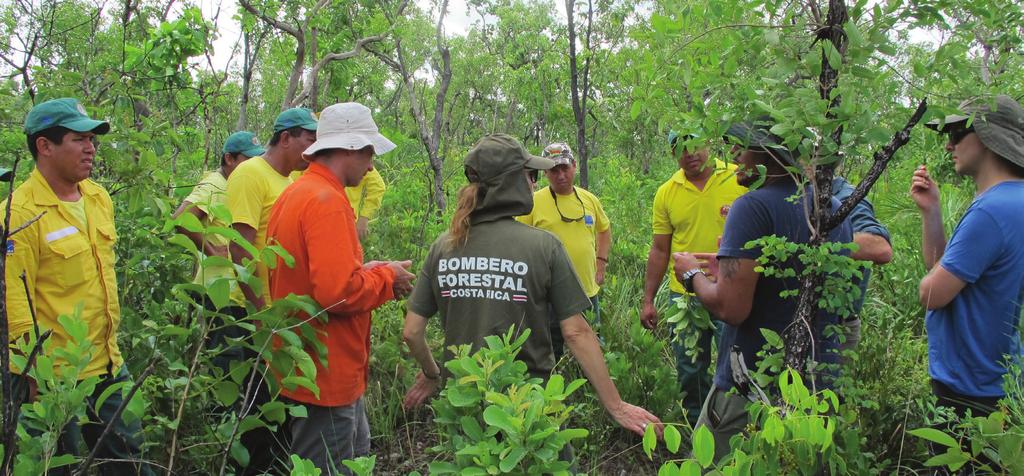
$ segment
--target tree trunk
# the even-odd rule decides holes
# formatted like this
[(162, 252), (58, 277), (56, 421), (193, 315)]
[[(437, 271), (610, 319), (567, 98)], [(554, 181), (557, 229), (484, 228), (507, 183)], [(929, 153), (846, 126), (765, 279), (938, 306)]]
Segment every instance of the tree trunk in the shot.
[(587, 155), (586, 144), (586, 127), (585, 104), (581, 99), (579, 82), (580, 83), (576, 46), (576, 37), (573, 0), (565, 0), (567, 15), (569, 41), (570, 83), (571, 98), (576, 127), (576, 155), (579, 167), (580, 177), (580, 185), (585, 189), (588, 185)]

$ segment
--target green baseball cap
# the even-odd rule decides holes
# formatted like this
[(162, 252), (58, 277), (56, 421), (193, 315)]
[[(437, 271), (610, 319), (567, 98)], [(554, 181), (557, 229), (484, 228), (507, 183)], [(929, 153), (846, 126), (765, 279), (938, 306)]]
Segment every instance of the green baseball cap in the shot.
[(949, 115), (942, 119), (928, 122), (926, 126), (941, 133), (947, 133), (957, 127), (963, 127), (969, 120), (983, 145), (1000, 156), (1024, 168), (1024, 110), (1018, 102), (1006, 95), (995, 96), (994, 106), (991, 98), (977, 98), (965, 101), (959, 107), (963, 114)]
[(223, 147), (223, 153), (228, 154), (236, 154), (240, 153), (248, 157), (262, 156), (266, 151), (254, 134), (249, 131), (238, 131), (228, 136)]
[(297, 107), (285, 110), (278, 115), (274, 123), (273, 129), (275, 133), (295, 127), (300, 127), (306, 130), (312, 131), (316, 131), (318, 123), (316, 116), (310, 109)]
[(767, 152), (781, 159), (788, 165), (796, 165), (794, 152), (785, 147), (783, 139), (770, 131), (774, 123), (769, 117), (763, 116), (753, 120), (732, 124), (727, 130), (723, 138), (727, 143), (740, 145), (747, 149)]
[(492, 134), (483, 137), (469, 152), (464, 160), (465, 173), (471, 182), (488, 182), (513, 170), (525, 168), (541, 170), (548, 170), (555, 166), (555, 162), (548, 158), (532, 155), (513, 137), (506, 134)]
[(97, 134), (105, 134), (109, 132), (110, 126), (108, 122), (91, 119), (82, 105), (75, 98), (60, 98), (43, 102), (34, 106), (29, 112), (25, 120), (24, 129), (27, 135), (32, 135), (43, 130), (60, 126), (76, 132), (93, 132)]

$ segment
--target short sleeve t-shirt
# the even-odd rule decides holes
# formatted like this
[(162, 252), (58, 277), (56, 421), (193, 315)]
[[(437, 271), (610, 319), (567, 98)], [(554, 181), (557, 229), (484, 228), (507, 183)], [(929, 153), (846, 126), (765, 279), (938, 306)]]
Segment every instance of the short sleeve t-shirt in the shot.
[[(227, 181), (227, 205), (234, 223), (242, 223), (250, 226), (258, 232), (253, 245), (260, 250), (266, 247), (267, 227), (271, 210), (279, 195), (292, 181), (291, 177), (281, 175), (261, 157), (254, 157), (241, 163), (231, 174)], [(256, 267), (257, 274), (263, 282), (263, 294), (266, 304), (270, 303), (269, 281), (267, 267), (259, 262)]]
[[(204, 213), (206, 217), (201, 221), (205, 227), (229, 227), (231, 223), (226, 223), (222, 218), (222, 214), (216, 213), (213, 209), (224, 207), (227, 188), (227, 179), (218, 171), (212, 171), (207, 174), (193, 189), (185, 200)], [(208, 287), (218, 280), (235, 277), (234, 268), (230, 265), (207, 265), (197, 267), (193, 283), (202, 284)], [(227, 238), (218, 234), (208, 234), (203, 237), (216, 247), (227, 247), (229, 242)], [(243, 303), (244, 298), (235, 280), (229, 280), (231, 300), (236, 303)]]
[[(564, 195), (553, 194), (551, 187), (546, 187), (534, 193), (534, 206), (530, 214), (516, 218), (521, 222), (551, 232), (561, 240), (588, 296), (592, 297), (598, 294), (600, 287), (596, 281), (596, 241), (597, 233), (602, 233), (610, 230), (610, 222), (599, 199), (587, 190), (574, 187), (579, 199), (574, 194)], [(562, 216), (574, 221), (566, 222), (561, 219)]]
[[(714, 160), (715, 171), (702, 189), (697, 189), (685, 176), (683, 170), (678, 170), (670, 179), (660, 186), (655, 196), (652, 211), (652, 230), (654, 235), (671, 235), (671, 252), (691, 252), (712, 253), (718, 249), (718, 239), (721, 235), (732, 203), (748, 190), (736, 182), (735, 175), (736, 166)], [(670, 281), (670, 291), (684, 295), (685, 289), (673, 273), (669, 273)]]
[(1023, 354), (1019, 330), (1024, 292), (1024, 218), (1020, 211), (1024, 189), (1024, 181), (1008, 181), (993, 186), (975, 199), (954, 231), (940, 262), (942, 267), (967, 284), (951, 302), (942, 308), (929, 311), (926, 316), (929, 354), (929, 370), (932, 377), (964, 395), (978, 397), (1002, 397), (1005, 393), (1002, 386), (1007, 360), (1019, 362)]
[(409, 310), (426, 318), (440, 312), (445, 338), (445, 360), (451, 359), (450, 346), (468, 344), (477, 349), (484, 345), (484, 337), (505, 333), (513, 324), (518, 329), (530, 328), (531, 334), (519, 355), (533, 376), (547, 378), (555, 364), (550, 337), (549, 317), (562, 320), (589, 309), (590, 302), (575, 273), (563, 246), (553, 234), (517, 222), (508, 218), (473, 225), (468, 242), (464, 247), (447, 250), (447, 233), (435, 241), (417, 278), (415, 287), (408, 301)]
[[(794, 182), (772, 183), (750, 192), (735, 201), (728, 215), (718, 257), (756, 260), (761, 254), (760, 248), (745, 249), (746, 243), (766, 236), (775, 235), (787, 238), (790, 242), (805, 243), (810, 242), (810, 231), (804, 213), (804, 205), (801, 200), (786, 200), (799, 192)], [(798, 297), (782, 298), (779, 293), (788, 290), (798, 290), (800, 285), (798, 278), (767, 277), (761, 274), (757, 281), (750, 313), (746, 320), (738, 326), (728, 324), (724, 326), (714, 382), (721, 390), (730, 390), (734, 385), (728, 351), (734, 346), (739, 347), (748, 369), (756, 369), (757, 353), (766, 343), (760, 329), (767, 328), (781, 334), (795, 316)], [(832, 339), (824, 338), (816, 340), (816, 354), (820, 361), (835, 361), (836, 342)], [(848, 243), (852, 241), (852, 230), (848, 219), (830, 232), (828, 239), (833, 242)], [(836, 316), (823, 313), (816, 320), (819, 326), (815, 334), (822, 337), (825, 326), (838, 322)], [(794, 256), (781, 266), (795, 269), (798, 276), (804, 267)], [(832, 198), (833, 211), (840, 203)]]

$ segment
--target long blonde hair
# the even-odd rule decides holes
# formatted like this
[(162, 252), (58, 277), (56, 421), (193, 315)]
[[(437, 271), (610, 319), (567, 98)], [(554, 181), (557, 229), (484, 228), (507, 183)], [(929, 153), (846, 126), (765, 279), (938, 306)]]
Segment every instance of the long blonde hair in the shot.
[(460, 189), (457, 199), (457, 205), (448, 232), (448, 240), (447, 245), (448, 251), (464, 246), (467, 242), (470, 229), (470, 215), (477, 206), (480, 184), (476, 182), (471, 182)]

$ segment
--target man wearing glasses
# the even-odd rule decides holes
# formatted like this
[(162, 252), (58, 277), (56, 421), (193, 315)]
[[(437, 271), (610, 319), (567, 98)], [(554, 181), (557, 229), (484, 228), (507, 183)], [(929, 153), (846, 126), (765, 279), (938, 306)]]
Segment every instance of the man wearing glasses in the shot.
[(1002, 95), (963, 103), (960, 108), (965, 114), (949, 116), (928, 126), (950, 137), (945, 148), (951, 155), (957, 174), (972, 177), (978, 194), (946, 243), (938, 188), (923, 165), (914, 172), (910, 193), (922, 216), (922, 258), (929, 272), (920, 283), (920, 303), (928, 309), (926, 317), (931, 385), (940, 405), (949, 407), (962, 417), (969, 409), (975, 415), (990, 413), (1005, 394), (1002, 383), (1007, 370), (1006, 361), (1018, 361), (1022, 355), (1019, 327), (1024, 289), (1024, 248), (1020, 237), (1024, 235), (1024, 216), (1020, 212), (1024, 187), (1024, 110), (1010, 97)]
[[(610, 223), (599, 199), (588, 191), (574, 186), (576, 162), (571, 150), (566, 143), (552, 143), (545, 148), (542, 155), (553, 160), (556, 166), (544, 172), (550, 185), (535, 192), (533, 209), (530, 214), (516, 218), (522, 223), (546, 230), (556, 235), (565, 247), (575, 270), (591, 302), (591, 309), (588, 318), (596, 328), (600, 323), (600, 310), (598, 294), (603, 283), (611, 245), (611, 234)], [(564, 343), (558, 322), (551, 322), (552, 344), (556, 360), (560, 359), (564, 350)]]
[[(716, 253), (728, 212), (733, 202), (747, 191), (746, 187), (738, 184), (735, 175), (736, 166), (717, 160), (709, 160), (709, 150), (705, 139), (688, 134), (680, 135), (673, 131), (667, 136), (672, 154), (678, 161), (679, 169), (658, 190), (654, 198), (652, 222), (653, 240), (647, 263), (643, 306), (640, 316), (642, 326), (653, 330), (658, 324), (658, 310), (653, 302), (669, 265), (671, 253), (696, 250), (706, 253)], [(673, 349), (676, 356), (677, 377), (683, 392), (683, 403), (690, 422), (695, 422), (700, 414), (703, 400), (711, 388), (711, 379), (708, 372), (711, 362), (711, 340), (721, 334), (721, 321), (715, 320), (716, 329), (703, 331), (698, 341), (700, 352), (695, 360), (687, 355), (682, 343), (673, 338)], [(670, 272), (670, 299), (691, 296)]]

